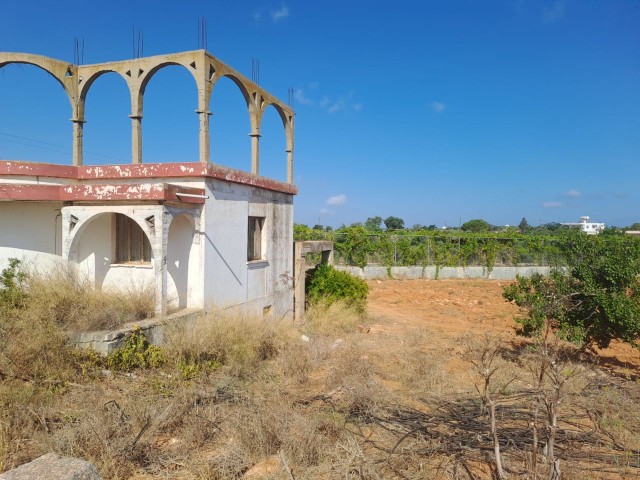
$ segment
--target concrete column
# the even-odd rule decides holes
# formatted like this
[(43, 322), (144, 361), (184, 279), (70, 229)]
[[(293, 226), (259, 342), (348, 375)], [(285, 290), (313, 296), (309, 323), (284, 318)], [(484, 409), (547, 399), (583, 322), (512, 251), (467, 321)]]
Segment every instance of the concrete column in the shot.
[(305, 265), (305, 257), (303, 253), (304, 242), (297, 241), (299, 242), (294, 242), (294, 265), (293, 269), (294, 273), (294, 320), (301, 320), (304, 318), (305, 308), (305, 276), (306, 272)]
[(251, 172), (254, 174), (259, 175), (259, 140), (261, 136), (258, 130), (257, 132), (253, 132), (248, 135), (251, 137), (252, 162), (252, 167)]
[(142, 115), (129, 115), (132, 121), (132, 164), (138, 164), (142, 163), (142, 124), (141, 126), (142, 119)]
[(210, 120), (209, 116), (213, 114), (209, 111), (195, 110), (199, 115), (200, 124), (199, 129), (199, 158), (200, 162), (204, 163), (208, 163), (210, 160)]
[(73, 125), (73, 157), (72, 161), (74, 166), (79, 166), (83, 165), (83, 126), (85, 122), (79, 119), (72, 119)]
[(293, 184), (293, 152), (291, 149), (287, 149), (289, 150), (286, 150), (287, 156), (287, 183), (292, 184)]
[(333, 266), (334, 264), (334, 252), (333, 248), (330, 250), (323, 250), (321, 256), (321, 263), (326, 264)]

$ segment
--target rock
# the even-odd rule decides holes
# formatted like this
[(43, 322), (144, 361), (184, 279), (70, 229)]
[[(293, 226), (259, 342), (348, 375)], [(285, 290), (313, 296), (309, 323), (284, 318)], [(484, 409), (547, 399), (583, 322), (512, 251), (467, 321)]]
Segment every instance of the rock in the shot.
[(251, 468), (244, 474), (242, 478), (247, 480), (250, 479), (271, 478), (280, 470), (281, 466), (280, 458), (274, 455), (258, 463)]
[(301, 340), (305, 342), (309, 342), (310, 340), (309, 336), (303, 335), (301, 336)]
[(48, 480), (52, 479), (61, 480), (100, 480), (100, 477), (95, 466), (89, 462), (80, 459), (68, 457), (64, 457), (54, 453), (49, 453), (17, 468), (0, 475), (0, 480)]

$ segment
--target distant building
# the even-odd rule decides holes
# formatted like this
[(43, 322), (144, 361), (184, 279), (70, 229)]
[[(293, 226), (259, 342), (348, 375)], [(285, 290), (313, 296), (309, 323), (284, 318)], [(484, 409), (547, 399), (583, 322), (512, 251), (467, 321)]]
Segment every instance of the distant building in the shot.
[(589, 216), (580, 216), (580, 222), (576, 223), (562, 223), (562, 225), (574, 227), (579, 227), (581, 231), (587, 234), (591, 235), (595, 235), (603, 232), (606, 227), (605, 223), (599, 223), (589, 222), (590, 218)]

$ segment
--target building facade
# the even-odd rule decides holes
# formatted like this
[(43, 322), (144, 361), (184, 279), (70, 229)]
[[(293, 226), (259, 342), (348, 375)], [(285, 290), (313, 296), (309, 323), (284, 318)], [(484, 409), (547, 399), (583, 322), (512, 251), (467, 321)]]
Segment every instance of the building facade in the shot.
[[(289, 107), (203, 50), (96, 65), (78, 66), (30, 54), (0, 53), (0, 68), (11, 63), (32, 64), (50, 73), (64, 88), (70, 99), (74, 129), (71, 165), (10, 161), (0, 161), (0, 269), (12, 258), (22, 259), (32, 270), (46, 270), (58, 263), (70, 263), (98, 287), (111, 289), (152, 288), (155, 293), (157, 314), (180, 308), (197, 308), (209, 311), (223, 309), (236, 310), (251, 314), (273, 314), (279, 316), (293, 315), (293, 198), (298, 193), (293, 183), (293, 112)], [(148, 164), (142, 161), (142, 111), (144, 88), (153, 74), (166, 65), (182, 65), (193, 74), (198, 90), (198, 114), (200, 118), (200, 162)], [(92, 82), (106, 72), (118, 72), (128, 83), (132, 107), (132, 164), (83, 166), (82, 131), (84, 121), (84, 100)], [(211, 163), (209, 156), (209, 103), (213, 86), (222, 75), (231, 78), (244, 95), (251, 124), (250, 140), (252, 147), (251, 171), (242, 171)], [(259, 176), (259, 144), (261, 115), (270, 107), (275, 108), (282, 120), (286, 141), (287, 183)]]

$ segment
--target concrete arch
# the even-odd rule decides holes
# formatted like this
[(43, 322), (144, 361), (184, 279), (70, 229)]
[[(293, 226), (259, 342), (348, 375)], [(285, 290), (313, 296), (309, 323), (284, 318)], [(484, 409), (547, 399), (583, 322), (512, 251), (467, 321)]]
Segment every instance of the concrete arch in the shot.
[(142, 96), (144, 95), (146, 88), (148, 84), (155, 74), (162, 69), (171, 66), (179, 66), (185, 68), (193, 76), (195, 83), (196, 90), (198, 90), (199, 84), (198, 86), (199, 80), (197, 73), (197, 69), (192, 67), (191, 65), (186, 65), (182, 63), (174, 61), (165, 61), (157, 64), (147, 71), (143, 73), (140, 83), (139, 92)]
[[(90, 215), (78, 223), (69, 234), (69, 243), (68, 252), (66, 256), (67, 261), (78, 262), (78, 244), (83, 235), (84, 231), (94, 222), (98, 220), (102, 217), (109, 216), (110, 219), (113, 214), (121, 214), (131, 219), (139, 225), (147, 239), (153, 244), (153, 238), (150, 230), (147, 224), (139, 219), (122, 211), (102, 211)], [(156, 256), (156, 253), (152, 247), (152, 264)]]
[(77, 98), (77, 90), (76, 83), (77, 67), (62, 61), (42, 56), (24, 53), (4, 52), (0, 52), (0, 68), (12, 64), (25, 64), (32, 65), (44, 71), (50, 75), (62, 86), (66, 93), (70, 103), (72, 110), (74, 110)]
[(81, 83), (79, 89), (79, 113), (81, 118), (84, 118), (84, 110), (86, 99), (91, 87), (97, 79), (106, 74), (115, 73), (124, 80), (130, 93), (131, 91), (131, 86), (125, 74), (116, 69), (105, 68), (96, 71), (86, 78), (81, 79)]

